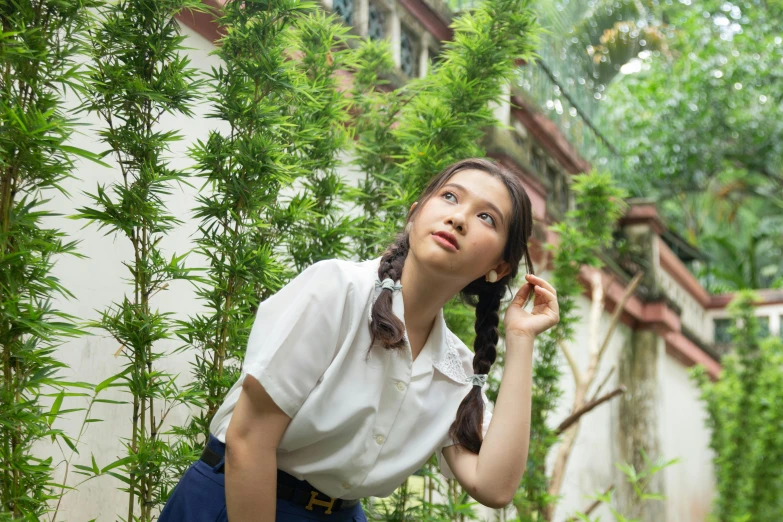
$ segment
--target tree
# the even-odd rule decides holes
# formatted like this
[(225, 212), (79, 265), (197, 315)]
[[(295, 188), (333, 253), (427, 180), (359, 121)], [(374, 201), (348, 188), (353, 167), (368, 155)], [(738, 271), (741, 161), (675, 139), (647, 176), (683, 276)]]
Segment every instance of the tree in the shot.
[(131, 292), (102, 312), (99, 319), (87, 322), (89, 326), (106, 332), (117, 341), (118, 353), (127, 361), (122, 371), (103, 382), (124, 388), (133, 403), (129, 436), (125, 441), (127, 455), (101, 468), (92, 459), (92, 471), (96, 476), (105, 472), (121, 481), (128, 494), (127, 520), (151, 521), (154, 508), (164, 503), (179, 474), (195, 457), (189, 449), (169, 442), (162, 431), (167, 414), (177, 405), (198, 403), (189, 391), (178, 388), (172, 375), (160, 369), (161, 360), (165, 355), (159, 344), (173, 336), (172, 313), (155, 309), (154, 297), (173, 280), (194, 280), (198, 277), (184, 263), (185, 255), (164, 258), (163, 243), (169, 230), (181, 221), (168, 212), (163, 197), (170, 193), (173, 183), (187, 183), (187, 173), (170, 167), (165, 156), (170, 144), (181, 138), (177, 132), (161, 129), (160, 117), (168, 113), (188, 115), (202, 83), (182, 53), (184, 39), (173, 16), (186, 9), (200, 9), (200, 0), (169, 0), (161, 2), (142, 0), (124, 0), (102, 7), (91, 38), (90, 83), (82, 109), (97, 114), (105, 124), (99, 135), (107, 147), (104, 156), (113, 156), (117, 163), (120, 179), (107, 186), (98, 183), (95, 193), (87, 194), (94, 206), (77, 209), (75, 216), (119, 234), (131, 244), (133, 257), (127, 264), (130, 276)]
[[(576, 300), (583, 292), (578, 277), (582, 265), (600, 268), (603, 264), (598, 255), (600, 250), (609, 246), (612, 239), (612, 231), (623, 210), (622, 191), (617, 188), (609, 174), (595, 172), (578, 176), (572, 186), (576, 200), (574, 209), (568, 212), (563, 222), (553, 225), (553, 230), (559, 237), (557, 246), (547, 245), (553, 251), (551, 283), (558, 291), (560, 321), (556, 326), (542, 335), (537, 341), (533, 372), (533, 396), (531, 424), (531, 443), (527, 469), (513, 502), (521, 521), (552, 520), (571, 448), (578, 432), (579, 418), (596, 406), (588, 407), (587, 393), (594, 380), (603, 353), (619, 317), (616, 313), (609, 330), (602, 336), (594, 329), (589, 367), (585, 370), (578, 369), (567, 346), (575, 336), (575, 326), (580, 319), (575, 310)], [(561, 349), (570, 365), (576, 382), (576, 392), (571, 414), (558, 429), (551, 429), (547, 423), (562, 394), (560, 383), (562, 373), (559, 367), (558, 353)], [(550, 476), (546, 469), (546, 458), (552, 448), (559, 441), (555, 468)], [(600, 283), (594, 287), (596, 300), (593, 305), (602, 303)], [(599, 403), (614, 397), (616, 392), (601, 398)], [(593, 321), (602, 311), (596, 309), (593, 315)], [(632, 282), (628, 296), (636, 287)]]
[(714, 463), (717, 492), (713, 512), (716, 522), (750, 521), (757, 522), (777, 521), (783, 517), (783, 506), (779, 494), (783, 485), (783, 479), (777, 471), (783, 463), (783, 440), (779, 428), (783, 423), (783, 343), (779, 338), (762, 338), (759, 321), (754, 312), (754, 303), (758, 302), (758, 296), (751, 291), (740, 291), (728, 306), (734, 325), (729, 328), (733, 350), (722, 358), (722, 372), (719, 380), (713, 383), (707, 379), (703, 367), (695, 367), (692, 371), (693, 376), (700, 385), (708, 414), (707, 425), (711, 430), (710, 446), (715, 452)]
[[(343, 256), (356, 221), (341, 215), (341, 198), (346, 189), (335, 172), (339, 153), (348, 141), (349, 100), (339, 91), (335, 71), (353, 64), (353, 50), (348, 45), (347, 29), (309, 4), (293, 0), (281, 2), (229, 2), (224, 5), (218, 22), (227, 30), (216, 53), (223, 63), (209, 74), (210, 99), (216, 110), (209, 116), (222, 122), (226, 131), (214, 130), (192, 148), (197, 174), (205, 180), (193, 215), (201, 220), (197, 251), (209, 262), (205, 284), (196, 291), (210, 311), (181, 322), (180, 338), (196, 353), (191, 391), (205, 399), (206, 409), (196, 414), (184, 431), (195, 449), (208, 436), (210, 423), (227, 392), (236, 381), (258, 303), (274, 293), (298, 271), (321, 259)], [(281, 192), (299, 182), (303, 189), (288, 199)]]
[[(52, 303), (59, 297), (67, 299), (73, 296), (50, 271), (59, 255), (78, 255), (75, 242), (69, 242), (62, 231), (44, 226), (46, 221), (58, 215), (47, 210), (45, 195), (54, 190), (65, 192), (60, 183), (72, 175), (74, 157), (96, 158), (88, 152), (66, 144), (75, 127), (62, 111), (66, 89), (80, 89), (84, 74), (76, 65), (76, 58), (82, 48), (89, 10), (97, 4), (90, 1), (63, 1), (55, 2), (19, 0), (1, 3), (0, 62), (4, 65), (0, 71), (0, 364), (3, 374), (0, 390), (0, 519), (22, 517), (35, 520), (47, 511), (47, 501), (59, 498), (53, 479), (53, 458), (40, 458), (31, 451), (34, 444), (47, 439), (73, 445), (69, 436), (53, 426), (56, 419), (67, 411), (62, 405), (65, 398), (81, 395), (68, 390), (84, 383), (68, 383), (59, 378), (59, 371), (66, 366), (53, 355), (63, 339), (84, 333), (78, 328), (74, 317), (55, 308)], [(46, 409), (47, 395), (54, 396), (51, 408)]]
[(444, 42), (442, 58), (426, 77), (413, 80), (397, 90), (377, 92), (373, 80), (383, 76), (392, 61), (382, 48), (370, 42), (364, 46), (362, 66), (357, 73), (356, 95), (361, 111), (358, 115), (357, 165), (366, 176), (361, 199), (357, 200), (363, 207), (369, 231), (360, 241), (358, 252), (375, 252), (386, 247), (395, 233), (400, 229), (409, 208), (432, 175), (459, 159), (483, 154), (477, 143), (485, 128), (496, 124), (489, 102), (499, 102), (515, 70), (517, 60), (530, 60), (537, 41), (535, 17), (528, 0), (488, 0), (470, 12), (465, 12), (453, 21), (454, 41)]
[[(783, 12), (780, 2), (710, 2), (679, 3), (660, 7), (660, 17), (668, 21), (667, 40), (672, 58), (651, 54), (644, 59), (640, 73), (627, 75), (613, 84), (602, 107), (602, 127), (617, 128), (624, 141), (618, 144), (626, 158), (626, 170), (617, 173), (623, 184), (635, 195), (657, 198), (664, 218), (684, 225), (684, 236), (711, 256), (711, 264), (702, 271), (702, 280), (707, 288), (719, 290), (768, 286), (783, 275), (779, 257), (783, 244), (780, 233), (783, 186), (783, 123), (777, 116), (783, 102), (783, 41), (778, 33)], [(751, 266), (738, 267), (731, 250), (743, 257), (755, 257)], [(745, 207), (753, 216), (739, 213)], [(755, 236), (754, 241), (746, 242), (749, 233)]]

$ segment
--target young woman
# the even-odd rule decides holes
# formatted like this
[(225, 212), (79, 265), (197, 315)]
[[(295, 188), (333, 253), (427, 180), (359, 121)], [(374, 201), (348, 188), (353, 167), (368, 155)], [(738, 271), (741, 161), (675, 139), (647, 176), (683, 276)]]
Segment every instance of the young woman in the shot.
[[(185, 473), (161, 514), (160, 522), (181, 521), (366, 521), (359, 499), (369, 496), (387, 496), (436, 452), (442, 474), (456, 479), (476, 501), (496, 509), (509, 504), (524, 472), (529, 442), (533, 339), (560, 320), (555, 288), (534, 274), (527, 247), (533, 224), (530, 202), (518, 178), (488, 160), (469, 159), (454, 164), (435, 177), (410, 210), (406, 227), (381, 257), (365, 261), (324, 260), (311, 265), (277, 293), (260, 304), (251, 332), (241, 375), (213, 419), (210, 438), (201, 458)], [(493, 415), (481, 388), (496, 356), (500, 303), (524, 259), (527, 275), (504, 315), (506, 358), (502, 380)], [(442, 307), (458, 293), (476, 310), (474, 354), (445, 325)], [(530, 312), (523, 309), (532, 294), (535, 304)]]

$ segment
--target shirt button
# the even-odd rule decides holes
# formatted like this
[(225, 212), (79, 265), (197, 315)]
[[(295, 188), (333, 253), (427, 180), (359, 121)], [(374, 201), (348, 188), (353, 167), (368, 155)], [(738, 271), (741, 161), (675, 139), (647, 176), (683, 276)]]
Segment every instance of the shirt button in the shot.
[(401, 382), (397, 382), (397, 389), (400, 391), (404, 391), (405, 389), (405, 383)]
[(375, 441), (379, 444), (383, 444), (384, 440), (385, 440), (384, 436), (380, 435), (376, 435), (378, 436), (375, 436)]

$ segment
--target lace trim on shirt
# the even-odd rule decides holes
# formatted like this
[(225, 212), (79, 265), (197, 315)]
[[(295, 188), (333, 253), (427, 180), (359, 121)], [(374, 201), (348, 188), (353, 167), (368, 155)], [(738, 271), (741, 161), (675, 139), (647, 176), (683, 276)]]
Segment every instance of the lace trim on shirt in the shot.
[(460, 383), (466, 383), (470, 381), (465, 373), (456, 343), (451, 332), (447, 332), (445, 337), (447, 342), (447, 351), (445, 357), (441, 360), (433, 364), (434, 367), (451, 379)]

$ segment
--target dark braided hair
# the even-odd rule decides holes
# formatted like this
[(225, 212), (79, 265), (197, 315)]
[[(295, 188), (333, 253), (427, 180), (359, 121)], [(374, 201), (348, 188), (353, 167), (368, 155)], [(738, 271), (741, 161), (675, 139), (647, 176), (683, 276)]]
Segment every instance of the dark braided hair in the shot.
[[(518, 272), (520, 262), (524, 259), (528, 273), (534, 273), (527, 244), (533, 228), (532, 207), (528, 196), (519, 178), (508, 170), (488, 160), (472, 158), (454, 163), (432, 179), (419, 198), (419, 203), (407, 218), (409, 223), (427, 201), (457, 172), (469, 169), (481, 170), (501, 180), (506, 186), (511, 197), (512, 209), (508, 232), (508, 238), (502, 257), (511, 267), (511, 272), (494, 283), (487, 282), (483, 276), (471, 282), (459, 292), (463, 302), (476, 309), (473, 369), (475, 374), (488, 374), (497, 354), (496, 348), (499, 337), (498, 329), (500, 303)], [(484, 406), (480, 387), (474, 385), (460, 405), (454, 423), (450, 426), (449, 437), (477, 455), (481, 447)], [(382, 290), (372, 308), (372, 321), (370, 326), (373, 344), (377, 339), (385, 349), (402, 349), (405, 345), (404, 324), (392, 311), (393, 296), (391, 291)], [(391, 278), (395, 283), (400, 280), (404, 263), (409, 250), (409, 233), (399, 234), (382, 255), (378, 272), (379, 279)]]

